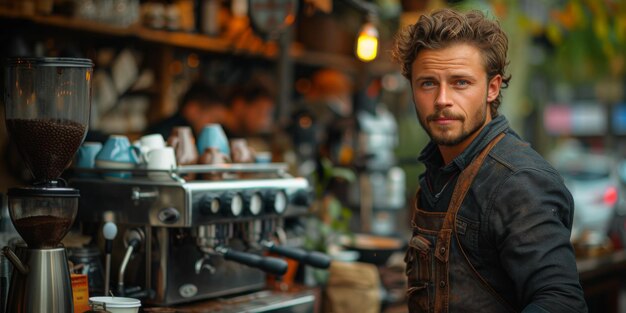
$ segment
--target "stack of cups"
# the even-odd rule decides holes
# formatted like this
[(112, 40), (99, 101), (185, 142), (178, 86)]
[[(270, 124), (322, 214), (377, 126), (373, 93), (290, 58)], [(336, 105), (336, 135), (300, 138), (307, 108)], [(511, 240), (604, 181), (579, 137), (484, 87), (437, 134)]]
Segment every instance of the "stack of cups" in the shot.
[(141, 161), (149, 171), (148, 173), (148, 177), (153, 180), (170, 180), (170, 174), (166, 171), (170, 171), (176, 167), (176, 158), (174, 148), (166, 146), (163, 136), (159, 134), (148, 134), (140, 138), (136, 144), (141, 152)]
[[(174, 149), (177, 165), (180, 166), (197, 164), (198, 162), (199, 155), (196, 148), (196, 142), (191, 127), (185, 126), (179, 126), (173, 128), (173, 129), (167, 140), (167, 144)], [(187, 173), (184, 179), (191, 180), (195, 179), (195, 173)]]

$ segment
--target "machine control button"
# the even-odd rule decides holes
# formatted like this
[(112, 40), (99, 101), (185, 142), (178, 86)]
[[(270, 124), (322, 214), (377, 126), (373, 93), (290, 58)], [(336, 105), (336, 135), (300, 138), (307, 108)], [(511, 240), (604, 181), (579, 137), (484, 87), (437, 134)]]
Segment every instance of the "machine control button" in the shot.
[(219, 212), (221, 203), (220, 202), (220, 198), (217, 196), (209, 194), (203, 195), (199, 203), (200, 207), (200, 212), (204, 214), (209, 215), (218, 214)]
[(263, 204), (263, 199), (260, 193), (256, 192), (250, 192), (245, 194), (243, 198), (244, 202), (244, 206), (248, 213), (254, 216), (256, 216), (260, 214), (263, 209), (264, 203)]
[(243, 200), (241, 194), (234, 192), (227, 192), (222, 195), (221, 200), (222, 205), (221, 205), (220, 209), (225, 215), (230, 216), (234, 216), (236, 217), (241, 215), (243, 210)]
[(291, 202), (296, 205), (300, 206), (309, 207), (311, 204), (312, 200), (312, 196), (310, 192), (304, 189), (299, 189), (292, 197)]
[(198, 289), (196, 285), (192, 284), (183, 284), (179, 289), (179, 293), (181, 297), (185, 298), (189, 298), (193, 297), (198, 293)]
[(180, 213), (176, 208), (172, 207), (168, 207), (161, 209), (158, 213), (158, 220), (165, 224), (172, 224), (177, 222), (180, 218)]
[(266, 200), (266, 205), (268, 212), (278, 214), (282, 214), (286, 211), (288, 203), (288, 199), (285, 191), (281, 190), (270, 190), (272, 191), (267, 191), (265, 196)]

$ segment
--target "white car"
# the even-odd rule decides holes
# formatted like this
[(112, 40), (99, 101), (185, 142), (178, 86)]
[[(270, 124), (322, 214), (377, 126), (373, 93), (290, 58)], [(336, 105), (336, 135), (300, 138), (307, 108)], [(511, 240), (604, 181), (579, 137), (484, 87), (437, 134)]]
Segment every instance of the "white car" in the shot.
[(609, 228), (612, 218), (614, 217), (619, 197), (619, 179), (617, 174), (615, 160), (611, 157), (603, 154), (587, 153), (582, 153), (573, 158), (568, 158), (555, 161), (555, 166), (564, 178), (565, 182), (573, 197), (575, 209), (572, 231), (572, 242), (584, 240), (587, 245), (602, 245), (608, 238)]

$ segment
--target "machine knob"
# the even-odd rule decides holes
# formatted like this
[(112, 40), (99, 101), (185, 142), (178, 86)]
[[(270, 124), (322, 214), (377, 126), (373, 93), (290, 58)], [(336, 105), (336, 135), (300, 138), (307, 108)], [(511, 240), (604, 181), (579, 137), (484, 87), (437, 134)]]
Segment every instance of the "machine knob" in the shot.
[(292, 199), (292, 203), (296, 205), (305, 207), (309, 207), (311, 204), (312, 199), (311, 194), (308, 190), (302, 189), (300, 189), (294, 194)]
[(199, 204), (200, 208), (200, 212), (206, 215), (214, 215), (219, 213), (220, 209), (221, 202), (219, 196), (208, 194), (207, 194), (203, 196), (202, 197)]
[(158, 213), (158, 220), (165, 224), (172, 224), (177, 222), (180, 218), (180, 213), (176, 208), (172, 207), (168, 207), (161, 209)]
[(288, 199), (285, 191), (281, 190), (272, 190), (267, 192), (266, 191), (265, 200), (266, 198), (266, 203), (265, 207), (267, 208), (268, 212), (278, 214), (282, 214), (286, 211), (288, 203)]
[(243, 199), (244, 207), (250, 215), (255, 216), (259, 215), (263, 209), (264, 205), (263, 200), (263, 198), (259, 192), (251, 192), (244, 194)]
[(220, 209), (223, 214), (228, 216), (232, 216), (236, 217), (241, 215), (243, 210), (243, 201), (242, 197), (239, 193), (235, 192), (227, 192), (222, 195), (220, 200), (221, 204)]

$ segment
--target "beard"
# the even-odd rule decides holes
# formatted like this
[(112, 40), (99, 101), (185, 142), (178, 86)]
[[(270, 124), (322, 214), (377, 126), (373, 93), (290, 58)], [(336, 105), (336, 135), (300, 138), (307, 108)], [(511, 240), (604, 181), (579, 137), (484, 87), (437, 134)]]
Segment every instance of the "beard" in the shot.
[[(484, 105), (474, 115), (467, 118), (464, 116), (453, 112), (449, 109), (438, 110), (424, 118), (418, 114), (418, 119), (422, 127), (427, 133), (434, 144), (442, 146), (454, 146), (459, 144), (477, 132), (481, 130), (485, 123), (487, 118), (487, 110), (488, 106), (485, 98)], [(433, 125), (431, 122), (441, 118), (453, 119), (457, 121), (452, 125)], [(456, 122), (460, 122), (460, 129), (457, 128)]]

